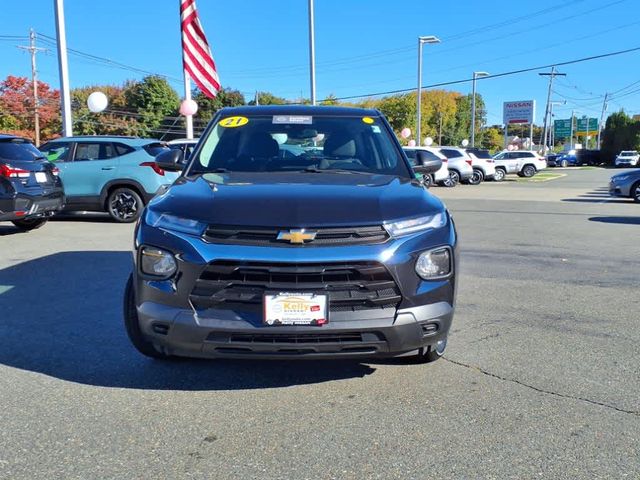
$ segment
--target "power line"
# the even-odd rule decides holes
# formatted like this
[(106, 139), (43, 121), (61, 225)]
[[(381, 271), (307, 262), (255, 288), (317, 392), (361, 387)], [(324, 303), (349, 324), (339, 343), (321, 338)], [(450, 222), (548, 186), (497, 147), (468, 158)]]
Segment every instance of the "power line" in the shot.
[[(640, 51), (640, 46), (628, 49), (622, 50), (596, 55), (560, 62), (515, 70), (494, 74), (477, 79), (483, 81), (490, 79), (530, 72), (549, 68), (574, 64), (604, 58), (620, 55), (637, 51)], [(360, 98), (411, 92), (415, 90), (415, 87), (411, 88), (400, 89), (357, 95), (348, 96), (336, 98), (336, 100), (348, 100)], [(472, 77), (463, 79), (444, 82), (424, 86), (421, 88), (432, 88), (472, 82)]]

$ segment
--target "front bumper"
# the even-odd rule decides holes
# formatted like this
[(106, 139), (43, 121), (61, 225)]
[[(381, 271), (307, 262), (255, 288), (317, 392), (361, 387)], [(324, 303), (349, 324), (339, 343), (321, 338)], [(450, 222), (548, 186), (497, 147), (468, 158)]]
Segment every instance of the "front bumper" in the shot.
[(173, 308), (155, 303), (145, 303), (137, 308), (138, 318), (142, 331), (146, 338), (167, 354), (182, 356), (206, 358), (286, 358), (297, 357), (326, 359), (330, 358), (377, 357), (383, 358), (397, 356), (435, 345), (438, 341), (446, 338), (453, 318), (453, 306), (445, 301), (441, 303), (393, 311), (387, 315), (367, 318), (352, 312), (347, 318), (336, 319), (321, 327), (283, 326), (256, 326), (255, 319), (240, 312), (221, 310), (204, 315), (197, 314), (192, 311)]

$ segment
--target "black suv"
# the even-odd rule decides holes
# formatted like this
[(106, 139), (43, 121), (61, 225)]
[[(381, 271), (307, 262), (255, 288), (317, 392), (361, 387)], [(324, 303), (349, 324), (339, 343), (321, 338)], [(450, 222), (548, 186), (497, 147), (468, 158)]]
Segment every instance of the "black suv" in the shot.
[(0, 135), (0, 221), (11, 221), (14, 225), (23, 230), (30, 230), (41, 227), (47, 221), (49, 217), (63, 208), (65, 200), (62, 184), (58, 176), (58, 169), (52, 164), (44, 159), (43, 154), (28, 140), (10, 135)]
[[(126, 288), (124, 306), (125, 324), (132, 343), (141, 353), (158, 359), (172, 356), (266, 358), (355, 358), (411, 355), (422, 361), (434, 361), (443, 354), (454, 311), (457, 263), (457, 237), (453, 222), (443, 203), (421, 185), (386, 119), (376, 110), (329, 107), (261, 106), (219, 110), (193, 152), (180, 178), (164, 193), (153, 198), (143, 213), (135, 230), (135, 268)], [(157, 166), (166, 170), (181, 170), (183, 152), (173, 149), (156, 157)], [(418, 150), (416, 171), (427, 175), (439, 170), (442, 161), (425, 158)]]

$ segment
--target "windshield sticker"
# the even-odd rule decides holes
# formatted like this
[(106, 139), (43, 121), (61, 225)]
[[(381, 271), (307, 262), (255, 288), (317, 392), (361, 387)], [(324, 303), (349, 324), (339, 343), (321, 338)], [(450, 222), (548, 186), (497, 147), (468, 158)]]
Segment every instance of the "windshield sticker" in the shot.
[(370, 117), (364, 117), (363, 116), (362, 121), (367, 124), (372, 124), (374, 123), (374, 119)]
[(224, 119), (219, 122), (219, 125), (226, 128), (234, 128), (246, 125), (249, 121), (248, 117), (238, 116), (229, 117)]
[(372, 125), (371, 127), (373, 132), (377, 134), (381, 133), (381, 128), (377, 125)]
[(273, 116), (272, 124), (303, 124), (308, 125), (313, 123), (313, 119), (312, 116), (301, 116), (281, 115)]

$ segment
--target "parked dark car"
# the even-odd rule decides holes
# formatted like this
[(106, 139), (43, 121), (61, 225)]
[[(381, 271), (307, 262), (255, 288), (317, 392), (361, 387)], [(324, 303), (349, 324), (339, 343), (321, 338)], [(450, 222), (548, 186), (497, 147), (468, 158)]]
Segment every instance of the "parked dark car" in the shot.
[(601, 164), (601, 155), (600, 150), (593, 150), (578, 149), (574, 150), (571, 150), (561, 155), (555, 159), (555, 165), (562, 167), (587, 165), (594, 166)]
[[(379, 111), (353, 108), (298, 106), (264, 106), (221, 109), (212, 120), (179, 179), (147, 206), (135, 229), (135, 267), (125, 290), (124, 307), (125, 326), (131, 342), (142, 354), (155, 358), (178, 356), (276, 359), (393, 357), (410, 355), (422, 362), (436, 361), (444, 352), (454, 312), (458, 258), (456, 230), (444, 203), (425, 189), (413, 172), (430, 175), (441, 167), (441, 160), (426, 158), (419, 150), (413, 170), (389, 124)], [(172, 150), (155, 157), (160, 169), (181, 170), (182, 151)], [(297, 155), (280, 155), (283, 145), (300, 145)]]
[(17, 136), (0, 134), (0, 221), (11, 221), (14, 225), (23, 230), (32, 230), (40, 227), (45, 224), (49, 217), (64, 208), (65, 198), (62, 183), (58, 175), (58, 169), (44, 158), (43, 154), (28, 140)]

